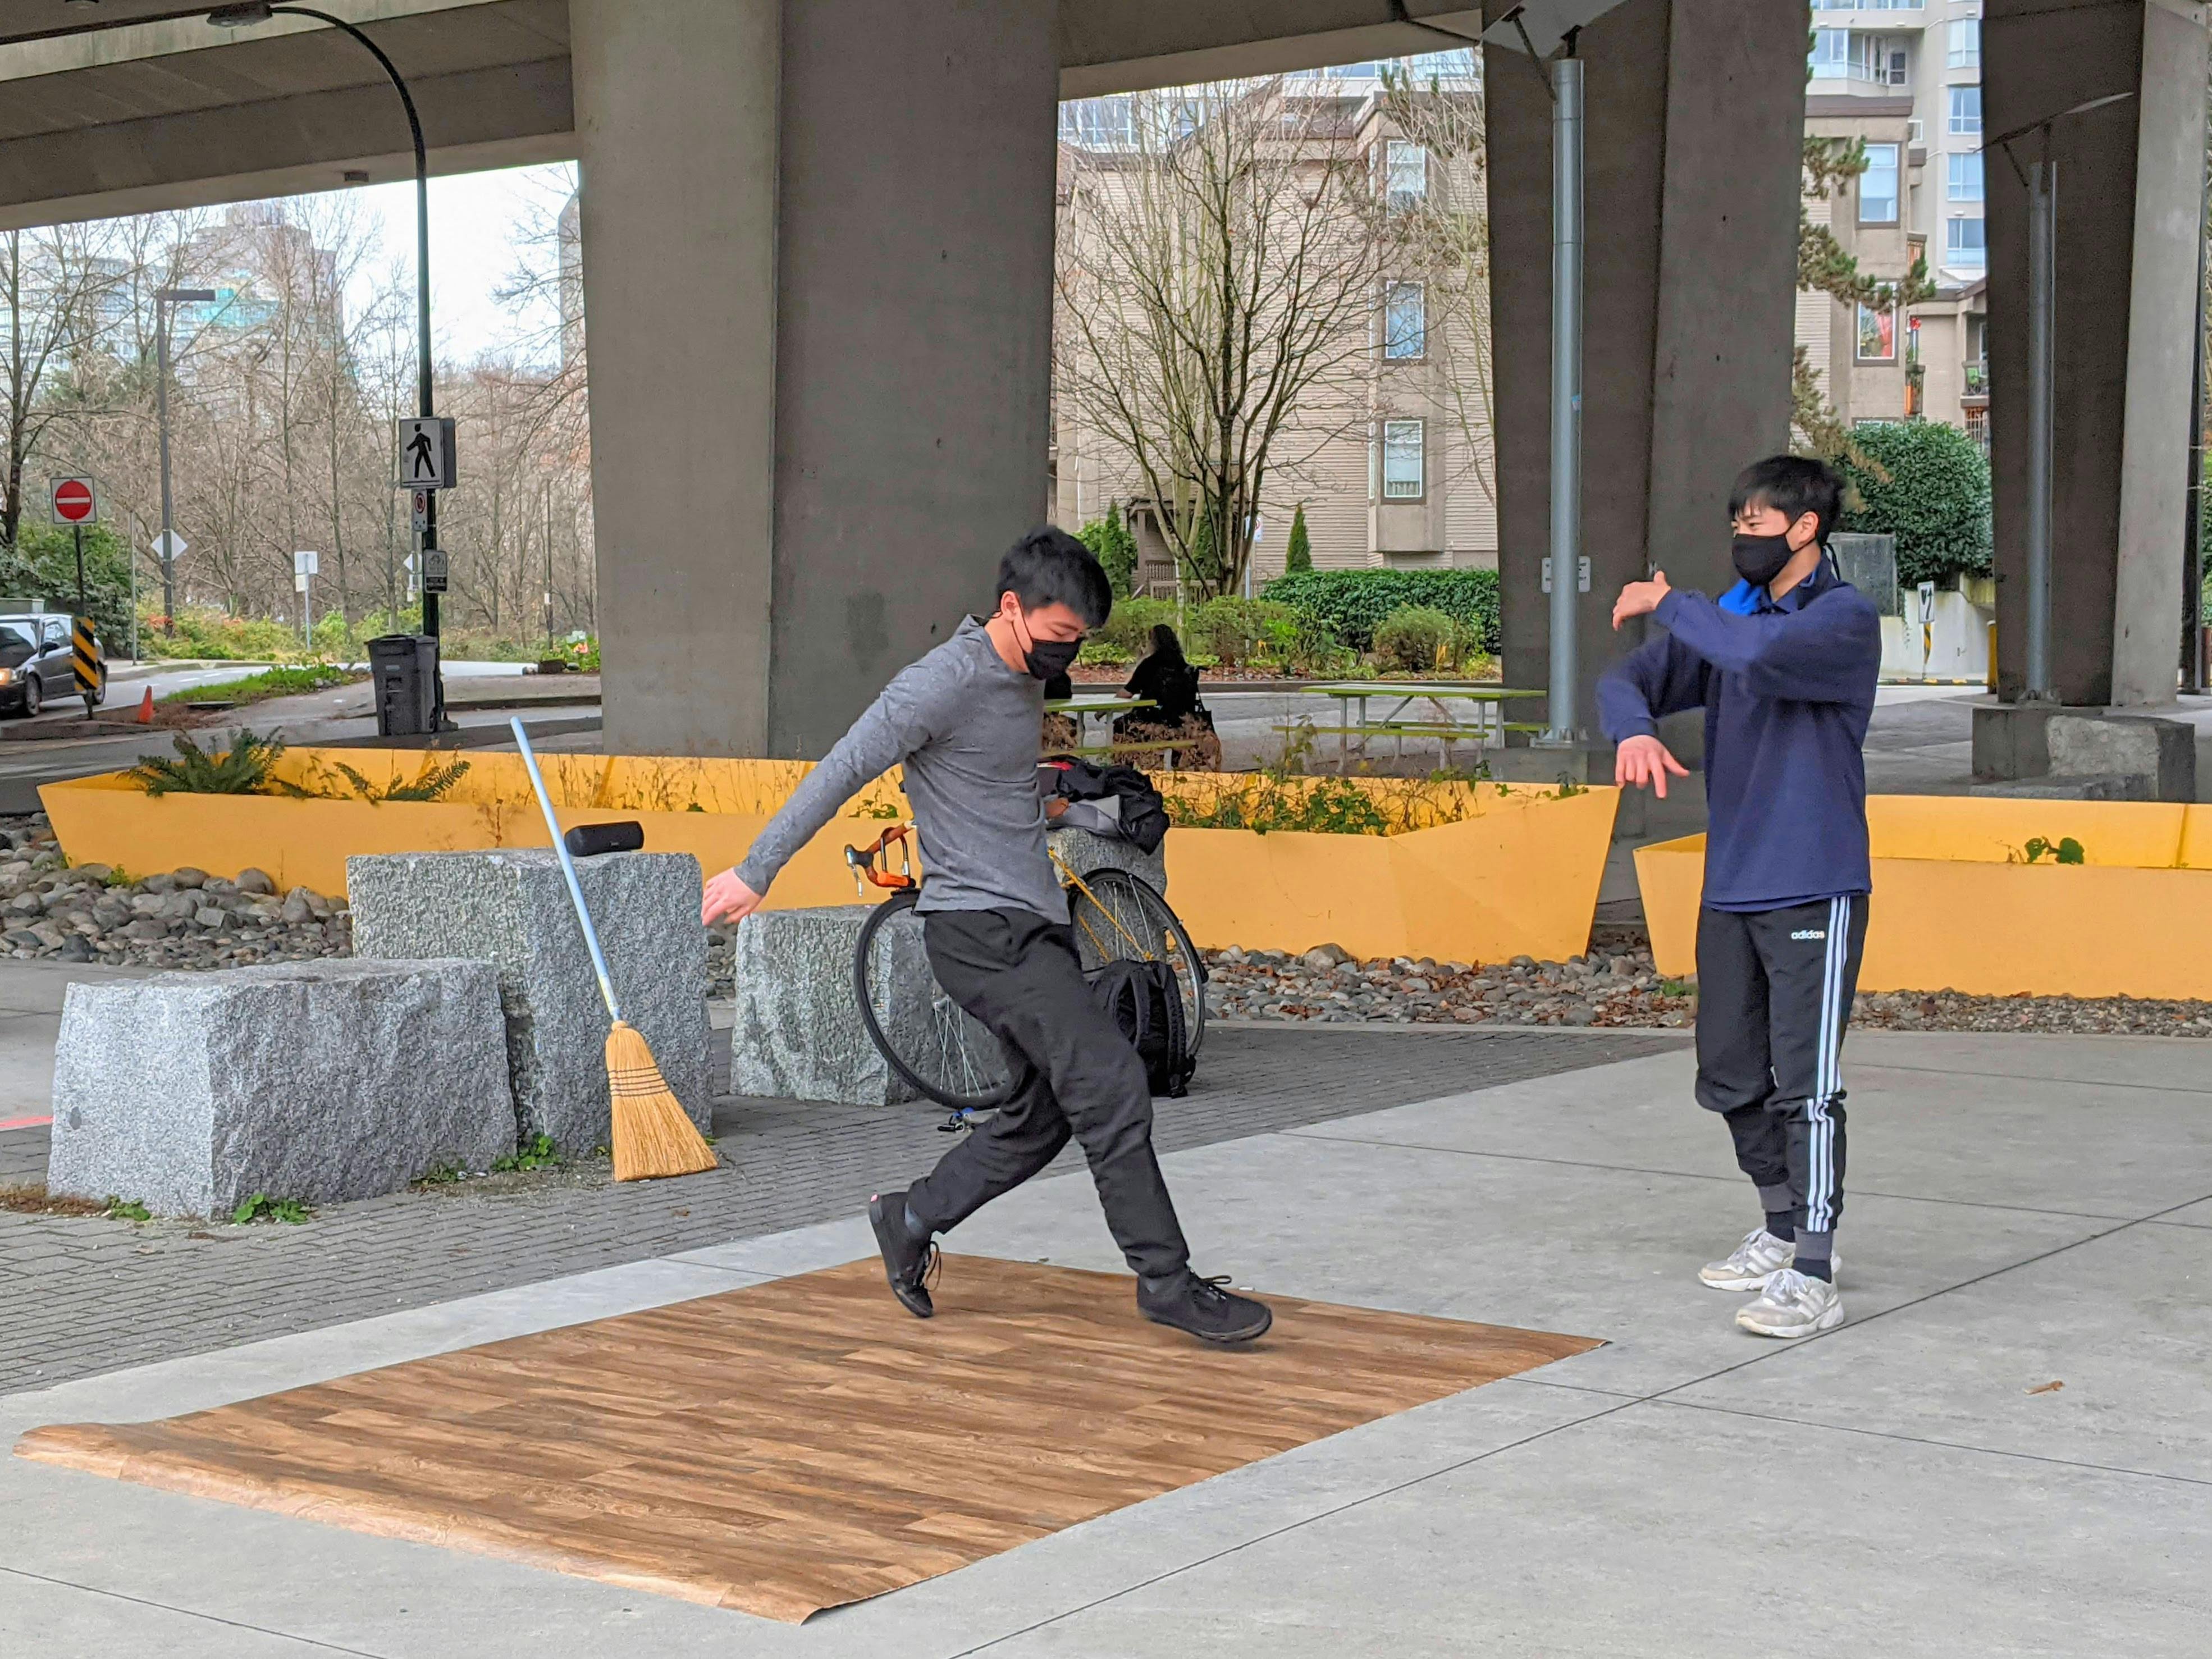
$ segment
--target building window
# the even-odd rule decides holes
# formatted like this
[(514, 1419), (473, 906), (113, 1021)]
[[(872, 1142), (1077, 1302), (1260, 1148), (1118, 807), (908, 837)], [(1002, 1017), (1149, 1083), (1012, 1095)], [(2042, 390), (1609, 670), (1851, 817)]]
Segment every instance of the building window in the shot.
[(1859, 184), (1858, 222), (1868, 225), (1887, 225), (1899, 222), (1899, 147), (1893, 143), (1869, 143), (1863, 146), (1868, 165)]
[(1951, 69), (1978, 69), (1980, 62), (1979, 19), (1964, 18), (1952, 21), (1948, 26), (1947, 66)]
[(1982, 218), (1954, 217), (1947, 222), (1945, 265), (1961, 270), (1983, 270), (1986, 264), (1985, 224)]
[(1954, 135), (1978, 136), (1983, 131), (1981, 95), (1979, 86), (1960, 86), (1948, 88), (1948, 131)]
[(1394, 419), (1382, 422), (1382, 497), (1387, 501), (1419, 500), (1425, 491), (1425, 421), (1419, 419)]
[(1811, 74), (1815, 78), (1845, 78), (1849, 72), (1850, 32), (1839, 29), (1820, 29), (1815, 31), (1811, 55)]
[(1897, 359), (1896, 320), (1894, 310), (1878, 310), (1862, 303), (1856, 307), (1856, 360), (1864, 362), (1893, 362)]
[(1421, 204), (1427, 193), (1427, 158), (1425, 149), (1418, 143), (1404, 139), (1389, 139), (1386, 146), (1386, 186), (1389, 205), (1395, 210), (1407, 210)]
[(1060, 141), (1081, 148), (1103, 150), (1133, 149), (1138, 140), (1135, 101), (1125, 95), (1063, 101), (1059, 110)]
[(1951, 153), (1947, 157), (1947, 199), (1954, 202), (1980, 202), (1984, 199), (1984, 157), (1979, 152)]
[(1425, 356), (1425, 292), (1423, 283), (1402, 282), (1390, 283), (1385, 294), (1383, 354), (1388, 360), (1415, 360)]

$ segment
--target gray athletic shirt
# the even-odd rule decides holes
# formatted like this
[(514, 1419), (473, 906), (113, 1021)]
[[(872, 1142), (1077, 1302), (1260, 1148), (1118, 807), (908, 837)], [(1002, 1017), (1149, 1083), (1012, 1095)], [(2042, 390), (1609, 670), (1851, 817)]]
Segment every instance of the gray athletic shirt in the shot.
[(864, 786), (902, 762), (904, 787), (919, 831), (927, 877), (918, 908), (926, 911), (1018, 908), (1064, 924), (1069, 908), (1047, 856), (1042, 806), (1037, 783), (1042, 704), (1042, 682), (1006, 666), (981, 623), (969, 617), (953, 636), (899, 673), (798, 788), (752, 845), (735, 873), (754, 891), (764, 893), (783, 865)]

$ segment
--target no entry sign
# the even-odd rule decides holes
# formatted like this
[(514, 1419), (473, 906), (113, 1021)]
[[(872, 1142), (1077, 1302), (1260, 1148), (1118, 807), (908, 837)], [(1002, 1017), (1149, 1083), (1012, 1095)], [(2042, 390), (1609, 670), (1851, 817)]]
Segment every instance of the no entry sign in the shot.
[(53, 479), (52, 489), (52, 510), (56, 520), (65, 525), (80, 526), (95, 521), (97, 517), (96, 499), (92, 482), (87, 478), (72, 477)]

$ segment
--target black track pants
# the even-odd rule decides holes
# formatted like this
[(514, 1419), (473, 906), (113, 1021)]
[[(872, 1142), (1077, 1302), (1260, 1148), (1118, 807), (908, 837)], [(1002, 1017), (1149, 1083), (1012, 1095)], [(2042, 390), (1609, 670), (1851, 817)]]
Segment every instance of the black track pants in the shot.
[(1018, 909), (933, 912), (924, 918), (924, 941), (933, 969), (943, 990), (999, 1038), (1015, 1073), (1028, 1079), (1008, 1102), (952, 1148), (928, 1176), (908, 1189), (908, 1202), (918, 1218), (943, 1231), (1046, 1168), (1073, 1133), (1085, 1152), (1109, 1229), (1134, 1272), (1158, 1278), (1187, 1267), (1188, 1249), (1152, 1144), (1152, 1100), (1144, 1064), (1132, 1044), (1090, 993), (1068, 927)]
[(1698, 935), (1697, 1097), (1701, 1104), (1726, 1116), (1741, 1169), (1759, 1187), (1765, 1210), (1795, 1209), (1799, 1228), (1818, 1236), (1832, 1232), (1841, 1212), (1845, 1160), (1845, 1117), (1839, 1055), (1854, 995), (1867, 925), (1868, 899), (1859, 895), (1751, 914), (1701, 909)]

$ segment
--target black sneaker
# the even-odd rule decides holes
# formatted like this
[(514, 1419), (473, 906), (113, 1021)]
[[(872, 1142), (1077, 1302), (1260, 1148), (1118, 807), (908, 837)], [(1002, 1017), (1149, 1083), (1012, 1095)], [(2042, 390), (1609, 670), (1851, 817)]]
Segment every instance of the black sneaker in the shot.
[(1176, 1328), (1206, 1341), (1224, 1344), (1240, 1343), (1257, 1339), (1272, 1327), (1272, 1312), (1265, 1304), (1224, 1290), (1227, 1278), (1206, 1279), (1187, 1269), (1163, 1279), (1138, 1278), (1137, 1304), (1140, 1314), (1148, 1320)]
[(902, 1191), (872, 1196), (869, 1206), (870, 1218), (886, 1270), (887, 1279), (895, 1296), (915, 1316), (926, 1319), (933, 1316), (933, 1304), (927, 1286), (939, 1270), (939, 1255), (932, 1236), (915, 1237), (906, 1224), (906, 1192)]

